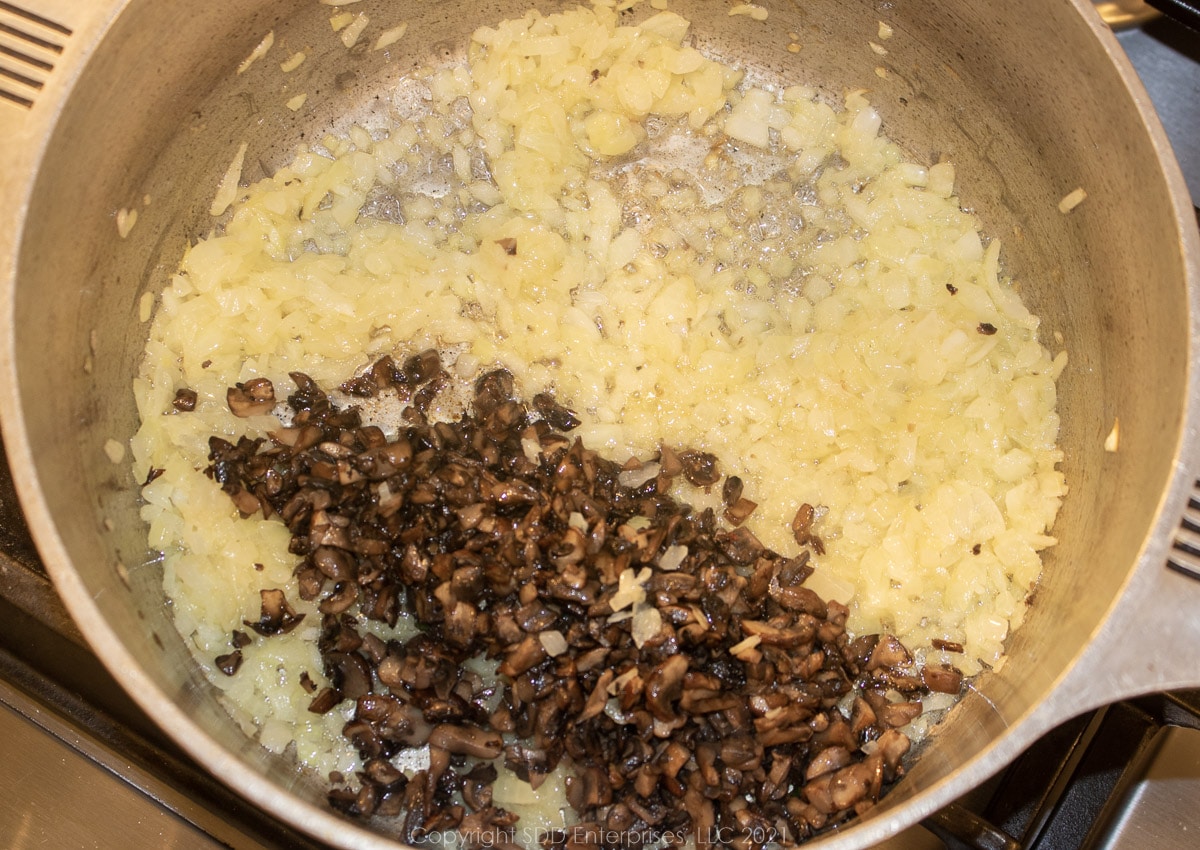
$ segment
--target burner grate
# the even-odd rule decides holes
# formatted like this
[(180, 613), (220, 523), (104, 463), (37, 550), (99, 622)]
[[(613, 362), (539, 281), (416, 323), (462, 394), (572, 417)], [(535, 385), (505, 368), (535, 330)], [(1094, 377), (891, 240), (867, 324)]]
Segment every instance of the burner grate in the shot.
[(0, 98), (21, 107), (32, 108), (37, 93), (41, 91), (72, 33), (69, 28), (38, 14), (0, 0)]

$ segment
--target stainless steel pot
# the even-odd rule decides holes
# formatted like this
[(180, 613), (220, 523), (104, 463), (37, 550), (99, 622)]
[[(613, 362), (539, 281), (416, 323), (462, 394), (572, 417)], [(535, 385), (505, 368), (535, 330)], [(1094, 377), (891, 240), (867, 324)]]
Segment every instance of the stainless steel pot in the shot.
[[(728, 15), (723, 2), (674, 0), (703, 47), (773, 78), (808, 82), (833, 99), (849, 88), (868, 88), (890, 134), (923, 159), (945, 154), (958, 165), (960, 195), (1006, 243), (1006, 256), (1046, 334), (1060, 333), (1072, 359), (1059, 387), (1065, 471), (1071, 488), (1028, 622), (1011, 639), (1007, 664), (978, 678), (901, 784), (858, 825), (825, 839), (830, 847), (868, 846), (938, 809), (996, 771), (1039, 735), (1070, 714), (1136, 693), (1200, 684), (1200, 580), (1200, 518), (1197, 349), (1200, 288), (1200, 241), (1184, 184), (1145, 93), (1109, 33), (1083, 0), (963, 0), (939, 4), (772, 0), (765, 23)], [(104, 448), (131, 435), (137, 421), (130, 386), (147, 328), (138, 318), (139, 298), (161, 287), (188, 243), (212, 227), (207, 207), (239, 142), (249, 141), (246, 175), (250, 180), (283, 164), (304, 135), (387, 120), (389, 88), (417, 60), (456, 54), (474, 26), (524, 11), (529, 0), (356, 3), (381, 27), (409, 21), (407, 36), (387, 51), (347, 50), (329, 32), (330, 7), (310, 0), (213, 0), (200, 6), (175, 0), (39, 0), (36, 11), (3, 4), (0, 14), (32, 38), (14, 40), (27, 84), (0, 76), (0, 120), (6, 163), (0, 178), (0, 265), (3, 271), (2, 424), (16, 482), (34, 537), (67, 605), (103, 661), (150, 715), (199, 761), (253, 801), (330, 843), (364, 848), (391, 846), (388, 840), (327, 810), (322, 785), (256, 746), (223, 712), (174, 628), (137, 511), (138, 480)], [(274, 51), (240, 75), (235, 70), (269, 30), (275, 33)], [(881, 18), (896, 30), (884, 58), (869, 49)], [(277, 63), (300, 48), (310, 57), (286, 79)], [(117, 212), (136, 208), (139, 221), (125, 239), (118, 235)], [(1079, 186), (1088, 199), (1068, 215), (1057, 201)], [(300, 90), (310, 94), (304, 110), (293, 113), (283, 103)], [(1105, 451), (1105, 437), (1120, 418), (1119, 450)], [(789, 32), (800, 34), (801, 52), (788, 53)]]

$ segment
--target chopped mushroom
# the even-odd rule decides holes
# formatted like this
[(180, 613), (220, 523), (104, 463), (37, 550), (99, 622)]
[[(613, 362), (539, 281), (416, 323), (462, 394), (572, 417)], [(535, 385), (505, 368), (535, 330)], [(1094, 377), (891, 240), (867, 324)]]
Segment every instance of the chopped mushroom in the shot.
[(644, 686), (646, 704), (655, 717), (665, 722), (673, 721), (677, 716), (674, 705), (682, 693), (684, 676), (688, 668), (688, 660), (680, 655), (672, 655), (653, 669), (645, 681)]
[(341, 700), (341, 696), (333, 687), (324, 687), (310, 702), (308, 708), (309, 712), (320, 715), (325, 714), (332, 710)]
[(260, 591), (261, 605), (261, 613), (258, 621), (243, 620), (245, 624), (261, 635), (266, 636), (288, 633), (297, 626), (306, 615), (297, 613), (286, 600), (283, 591), (276, 589), (264, 589)]
[(930, 642), (933, 648), (947, 652), (956, 653), (964, 653), (964, 647), (962, 643), (935, 638)]
[(172, 407), (179, 412), (189, 412), (194, 411), (198, 400), (198, 395), (195, 390), (188, 388), (181, 388), (176, 391), (175, 397), (172, 402)]
[(678, 458), (682, 466), (682, 471), (688, 482), (696, 486), (711, 486), (721, 479), (717, 459), (713, 454), (692, 450), (679, 453)]
[(824, 545), (822, 540), (813, 533), (812, 529), (816, 516), (816, 512), (812, 505), (805, 503), (798, 508), (792, 524), (793, 535), (797, 543), (803, 546), (811, 546), (818, 555), (824, 554)]
[(215, 664), (222, 673), (228, 676), (233, 676), (240, 668), (243, 662), (243, 656), (240, 650), (236, 650), (231, 653), (215, 657)]
[(227, 389), (227, 403), (234, 416), (245, 417), (268, 414), (274, 409), (276, 402), (273, 385), (270, 380), (263, 378), (258, 378), (244, 383), (240, 383)]
[(252, 642), (252, 639), (245, 633), (239, 630), (233, 630), (231, 634), (231, 644), (234, 648), (239, 649), (246, 647)]
[(737, 526), (742, 524), (753, 512), (757, 507), (757, 503), (745, 498), (739, 498), (735, 503), (727, 507), (724, 513), (725, 518), (733, 525)]
[(722, 499), (727, 507), (731, 507), (741, 500), (744, 492), (744, 484), (741, 478), (737, 476), (729, 476), (726, 479), (722, 489)]
[(937, 664), (927, 664), (922, 671), (922, 679), (926, 687), (932, 691), (956, 695), (960, 692), (963, 679), (962, 672), (949, 665)]
[(900, 666), (906, 666), (911, 663), (911, 657), (905, 647), (895, 638), (889, 635), (883, 635), (879, 640), (872, 651), (866, 667), (870, 671)]
[(533, 397), (533, 407), (551, 427), (559, 431), (571, 431), (580, 425), (581, 421), (576, 413), (562, 406), (548, 393), (539, 393)]
[(482, 759), (492, 759), (498, 757), (503, 750), (503, 739), (493, 732), (475, 727), (443, 724), (434, 728), (428, 738), (429, 746), (443, 749), (452, 754), (467, 755)]
[(894, 729), (904, 726), (916, 719), (922, 712), (922, 706), (920, 702), (899, 702), (895, 703), (886, 703), (876, 712), (881, 724)]
[[(762, 850), (750, 837), (770, 829), (798, 841), (869, 806), (902, 771), (909, 740), (897, 730), (918, 715), (925, 685), (951, 687), (951, 669), (928, 665), (918, 674), (905, 647), (888, 635), (850, 639), (844, 628), (849, 610), (808, 590), (809, 552), (822, 553), (813, 507), (801, 505), (792, 529), (804, 552), (792, 559), (769, 550), (747, 528), (722, 529), (713, 510), (694, 513), (666, 492), (677, 476), (706, 488), (721, 480), (716, 456), (661, 447), (658, 457), (618, 465), (559, 432), (576, 428), (579, 418), (545, 393), (520, 402), (512, 374), (498, 368), (475, 380), (472, 408), (456, 422), (429, 423), (426, 413), (448, 380), (435, 351), (396, 362), (384, 357), (342, 389), (363, 398), (391, 392), (410, 403), (403, 427), (392, 437), (362, 423), (355, 408), (339, 409), (308, 376), (295, 372), (291, 423), (265, 439), (211, 437), (209, 473), (246, 516), (260, 508), (288, 524), (301, 596), (321, 612), (319, 647), (329, 685), (321, 689), (304, 674), (311, 712), (325, 714), (346, 703), (345, 736), (362, 758), (363, 769), (352, 779), (338, 778), (327, 795), (331, 806), (349, 815), (397, 817), (400, 838), (411, 843), (433, 829), (492, 836), (497, 848), (513, 844), (515, 816), (494, 806), (495, 758), (534, 788), (565, 762), (567, 800), (581, 820), (569, 835), (548, 835), (545, 850), (574, 850), (629, 841), (649, 828), (678, 831), (705, 847), (717, 826), (732, 830), (731, 846)], [(266, 638), (294, 629), (301, 619), (279, 590), (263, 589), (261, 618), (245, 624)], [(722, 487), (726, 518), (736, 526), (755, 507), (734, 475)], [(405, 748), (429, 745), (429, 769), (406, 778), (390, 759)], [(395, 625), (403, 612), (421, 627), (407, 642), (378, 638), (363, 620)], [(270, 384), (249, 382), (230, 391), (244, 410), (275, 400)], [(464, 663), (482, 655), (498, 661), (499, 680), (488, 684)], [(219, 662), (235, 672), (240, 638)], [(849, 721), (837, 708), (855, 694)], [(888, 701), (895, 689), (908, 701)]]

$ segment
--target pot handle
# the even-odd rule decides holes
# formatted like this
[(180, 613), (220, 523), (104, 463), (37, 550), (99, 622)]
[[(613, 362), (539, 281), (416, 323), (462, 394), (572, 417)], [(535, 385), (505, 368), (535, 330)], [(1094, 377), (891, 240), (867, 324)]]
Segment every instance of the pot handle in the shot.
[[(1200, 687), (1200, 481), (1192, 480), (1178, 526), (1152, 538), (1119, 599), (1082, 654), (1055, 690), (1055, 696), (1064, 702), (1059, 708), (1070, 715), (1116, 701), (1153, 692)], [(1166, 511), (1164, 517), (1179, 517), (1181, 513)]]

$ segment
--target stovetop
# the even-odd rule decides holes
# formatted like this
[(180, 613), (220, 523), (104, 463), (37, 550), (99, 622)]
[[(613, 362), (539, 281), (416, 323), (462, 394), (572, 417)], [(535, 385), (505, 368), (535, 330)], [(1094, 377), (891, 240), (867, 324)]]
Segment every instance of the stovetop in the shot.
[(1156, 108), (1174, 149), (1195, 205), (1200, 209), (1200, 33), (1165, 18), (1157, 18), (1137, 28), (1118, 32), (1117, 37), (1139, 74)]
[[(91, 848), (231, 848), (235, 850), (320, 850), (324, 847), (247, 803), (201, 769), (155, 728), (93, 657), (56, 596), (23, 522), (7, 465), (0, 454), (0, 767), (0, 845), (11, 850)], [(953, 805), (882, 845), (883, 850), (1117, 850), (1200, 846), (1200, 691), (1156, 695), (1119, 703), (1068, 721), (1038, 741), (1006, 770)], [(1200, 199), (1200, 35), (1162, 18), (1117, 34), (1147, 87), (1172, 142), (1194, 199)]]

